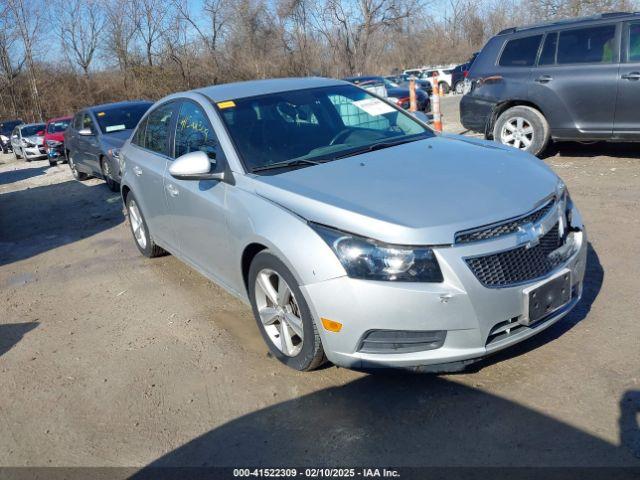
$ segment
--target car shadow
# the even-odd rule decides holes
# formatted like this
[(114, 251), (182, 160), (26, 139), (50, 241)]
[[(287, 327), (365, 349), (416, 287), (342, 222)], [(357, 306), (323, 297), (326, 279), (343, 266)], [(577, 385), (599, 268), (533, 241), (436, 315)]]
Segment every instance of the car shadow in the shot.
[(0, 357), (8, 351), (22, 339), (25, 334), (34, 329), (39, 325), (39, 322), (26, 322), (24, 323), (0, 324)]
[(631, 158), (640, 159), (637, 143), (624, 143), (602, 142), (585, 143), (571, 142), (552, 142), (542, 156), (544, 160), (555, 156), (566, 157), (587, 157), (608, 156), (620, 158)]
[(35, 177), (41, 175), (45, 175), (45, 170), (51, 167), (47, 165), (45, 166), (40, 166), (9, 171), (0, 172), (0, 185), (8, 184), (24, 180)]
[(250, 413), (213, 429), (162, 456), (137, 473), (131, 478), (176, 478), (160, 467), (188, 467), (229, 466), (235, 467), (276, 466), (284, 467), (305, 466), (506, 466), (640, 466), (640, 462), (627, 447), (627, 442), (637, 442), (639, 430), (629, 422), (638, 403), (622, 401), (625, 437), (625, 447), (616, 445), (521, 404), (441, 377), (427, 375), (397, 376), (369, 375), (344, 385), (322, 390)]
[(0, 194), (0, 265), (12, 263), (87, 237), (108, 229), (123, 222), (122, 203), (118, 194), (109, 191), (102, 183), (93, 185), (75, 181), (69, 181), (61, 183), (47, 185)]
[(587, 316), (601, 289), (604, 281), (604, 270), (601, 264), (597, 253), (590, 242), (587, 247), (587, 261), (582, 298), (572, 311), (559, 321), (545, 330), (532, 337), (469, 366), (462, 373), (477, 371), (487, 366), (524, 354), (558, 338), (574, 327)]

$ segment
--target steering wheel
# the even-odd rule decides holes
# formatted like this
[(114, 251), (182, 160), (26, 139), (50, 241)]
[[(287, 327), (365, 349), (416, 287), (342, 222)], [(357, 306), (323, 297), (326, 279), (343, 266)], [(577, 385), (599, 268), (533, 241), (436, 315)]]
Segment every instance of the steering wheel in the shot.
[(337, 143), (342, 143), (337, 141), (340, 140), (344, 140), (351, 132), (351, 130), (347, 128), (348, 129), (344, 129), (339, 132), (333, 137), (329, 143), (330, 147), (331, 146)]

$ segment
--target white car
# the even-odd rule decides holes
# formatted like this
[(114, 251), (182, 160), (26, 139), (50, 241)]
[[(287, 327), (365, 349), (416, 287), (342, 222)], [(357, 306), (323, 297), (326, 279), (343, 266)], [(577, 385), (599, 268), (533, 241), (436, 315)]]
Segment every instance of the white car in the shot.
[[(434, 90), (442, 86), (445, 94), (449, 93), (452, 87), (452, 69), (440, 69), (436, 69), (428, 70), (424, 71), (421, 78), (429, 80)], [(433, 75), (434, 77), (434, 72), (437, 73), (437, 82), (434, 82)]]
[(36, 159), (42, 159), (47, 157), (46, 149), (43, 144), (45, 123), (38, 123), (36, 124), (23, 124), (16, 127), (13, 131), (11, 137), (11, 144), (16, 158), (24, 158), (27, 162)]

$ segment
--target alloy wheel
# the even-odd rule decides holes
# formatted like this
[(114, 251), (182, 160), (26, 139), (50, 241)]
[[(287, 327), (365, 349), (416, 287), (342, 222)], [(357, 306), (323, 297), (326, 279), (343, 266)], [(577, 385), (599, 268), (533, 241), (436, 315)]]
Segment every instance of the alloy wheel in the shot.
[(302, 351), (304, 334), (303, 322), (298, 304), (291, 289), (283, 277), (273, 270), (269, 269), (263, 269), (257, 274), (255, 282), (255, 299), (259, 316), (265, 331), (273, 344), (286, 356), (294, 357)]
[(533, 142), (534, 138), (534, 128), (527, 120), (521, 117), (515, 117), (507, 120), (502, 127), (500, 134), (500, 139), (501, 143), (514, 147), (518, 149), (525, 150), (529, 148)]
[(142, 217), (135, 201), (131, 200), (129, 204), (129, 216), (133, 233), (136, 241), (140, 247), (144, 250), (147, 244), (146, 235), (144, 224)]
[(102, 173), (105, 181), (108, 187), (112, 190), (114, 190), (115, 182), (111, 176), (110, 167), (110, 166), (109, 162), (105, 159), (103, 159), (101, 163)]

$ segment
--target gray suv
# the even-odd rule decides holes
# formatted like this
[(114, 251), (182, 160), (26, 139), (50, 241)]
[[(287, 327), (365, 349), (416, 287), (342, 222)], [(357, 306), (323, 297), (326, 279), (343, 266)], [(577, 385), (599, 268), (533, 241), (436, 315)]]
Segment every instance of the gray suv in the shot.
[(637, 113), (640, 109), (640, 14), (612, 13), (585, 18), (504, 30), (489, 41), (474, 62), (469, 74), (468, 92), (462, 99), (460, 106), (461, 119), (465, 128), (484, 133), (486, 137), (537, 155), (544, 150), (550, 139), (561, 141), (640, 141), (640, 118)]
[(135, 243), (143, 255), (152, 257), (168, 251), (252, 306), (261, 334), (276, 358), (297, 370), (310, 370), (326, 359), (351, 368), (402, 367), (441, 371), (455, 369), (535, 335), (564, 317), (580, 300), (586, 262), (587, 240), (581, 218), (562, 181), (548, 166), (529, 154), (483, 140), (436, 134), (424, 123), (396, 105), (347, 82), (317, 78), (264, 80), (214, 86), (168, 96), (152, 106), (121, 150), (123, 197)]
[(99, 105), (87, 108), (76, 113), (64, 134), (65, 153), (71, 170), (76, 180), (82, 180), (90, 176), (102, 177), (112, 191), (118, 191), (121, 175), (118, 154), (120, 148), (128, 138), (140, 119), (153, 103), (145, 101), (128, 101), (116, 103)]

